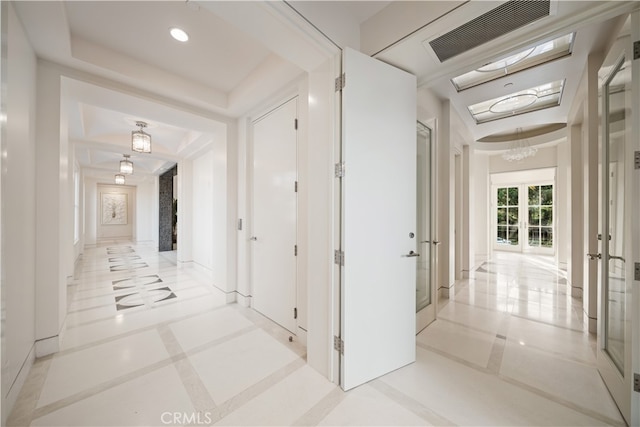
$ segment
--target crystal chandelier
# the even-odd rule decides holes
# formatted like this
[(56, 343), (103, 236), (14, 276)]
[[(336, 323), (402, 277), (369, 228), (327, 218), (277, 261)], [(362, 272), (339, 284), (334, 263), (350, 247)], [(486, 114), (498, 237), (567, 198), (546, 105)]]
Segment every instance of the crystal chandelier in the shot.
[(517, 132), (517, 139), (511, 143), (510, 148), (506, 152), (501, 155), (506, 160), (511, 162), (515, 161), (519, 162), (523, 160), (528, 157), (533, 157), (537, 152), (537, 148), (531, 146), (526, 138), (522, 138), (522, 129), (518, 127)]
[(129, 159), (130, 155), (126, 154), (123, 154), (124, 158), (124, 159), (120, 161), (120, 173), (123, 174), (133, 174), (133, 162)]
[(115, 184), (122, 185), (126, 184), (125, 183), (125, 176), (121, 174), (116, 174), (115, 177)]
[(134, 152), (147, 153), (151, 153), (151, 136), (143, 130), (147, 125), (147, 123), (141, 121), (137, 121), (136, 124), (139, 128), (138, 130), (132, 132), (132, 149)]

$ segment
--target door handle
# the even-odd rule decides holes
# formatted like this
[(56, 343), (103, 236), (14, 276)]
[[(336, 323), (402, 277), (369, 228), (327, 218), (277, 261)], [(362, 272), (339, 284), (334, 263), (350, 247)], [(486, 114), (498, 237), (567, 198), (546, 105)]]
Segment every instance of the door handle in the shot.
[(404, 257), (418, 257), (421, 255), (418, 253), (413, 252), (415, 251), (410, 251), (409, 254), (404, 255)]
[(589, 260), (601, 259), (602, 257), (603, 256), (599, 253), (595, 254), (589, 254), (588, 252), (587, 256), (591, 259)]
[(431, 243), (434, 245), (438, 245), (442, 242), (438, 241), (435, 241), (435, 240)]
[(426, 241), (422, 241), (419, 243), (431, 243), (431, 241), (429, 240), (424, 240)]
[(620, 256), (609, 255), (609, 259), (613, 259), (620, 260), (623, 262), (626, 262), (624, 258)]
[(251, 242), (252, 241), (256, 241), (258, 240), (256, 236), (251, 236), (253, 237), (250, 237)]

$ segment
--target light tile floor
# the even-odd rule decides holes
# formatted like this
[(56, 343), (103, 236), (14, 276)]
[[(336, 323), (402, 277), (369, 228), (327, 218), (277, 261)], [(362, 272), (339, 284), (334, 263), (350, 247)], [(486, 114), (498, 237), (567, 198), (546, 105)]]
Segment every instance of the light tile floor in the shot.
[(417, 362), (345, 393), (305, 364), (305, 348), (287, 339), (289, 334), (252, 310), (225, 303), (224, 295), (209, 285), (197, 270), (176, 267), (174, 253), (160, 254), (148, 246), (114, 242), (86, 250), (75, 280), (69, 287), (69, 313), (60, 353), (36, 360), (7, 425), (13, 426), (228, 425), (345, 425), (530, 426), (625, 425), (595, 368), (595, 338), (584, 332), (581, 303), (571, 297), (565, 276), (546, 260), (501, 253), (472, 273), (472, 278), (456, 282), (454, 295), (440, 307), (438, 319), (417, 336)]

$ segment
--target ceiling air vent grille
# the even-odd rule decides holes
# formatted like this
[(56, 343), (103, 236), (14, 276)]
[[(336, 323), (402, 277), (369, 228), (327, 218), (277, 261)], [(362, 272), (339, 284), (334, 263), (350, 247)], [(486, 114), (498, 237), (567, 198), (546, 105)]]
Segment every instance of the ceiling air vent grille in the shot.
[(440, 61), (443, 62), (453, 57), (526, 25), (550, 14), (550, 0), (513, 0), (505, 3), (480, 16), (429, 42)]

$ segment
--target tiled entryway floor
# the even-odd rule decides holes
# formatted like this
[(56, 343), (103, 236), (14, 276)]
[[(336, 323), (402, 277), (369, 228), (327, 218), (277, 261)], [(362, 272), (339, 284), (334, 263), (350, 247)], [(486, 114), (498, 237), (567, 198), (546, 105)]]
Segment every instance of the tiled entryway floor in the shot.
[(223, 294), (209, 285), (197, 270), (176, 267), (175, 258), (143, 245), (114, 242), (86, 250), (75, 282), (69, 288), (69, 313), (60, 353), (36, 360), (8, 424), (21, 426), (228, 425), (399, 425), (530, 426), (625, 425), (595, 368), (595, 339), (585, 333), (580, 302), (571, 298), (565, 277), (544, 259), (502, 254), (483, 264), (471, 278), (456, 283), (454, 296), (443, 304), (437, 320), (417, 336), (417, 362), (346, 393), (305, 364), (305, 348), (288, 340), (288, 334), (254, 311), (226, 302)]

